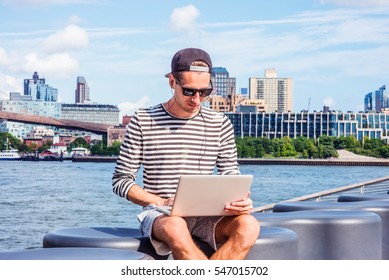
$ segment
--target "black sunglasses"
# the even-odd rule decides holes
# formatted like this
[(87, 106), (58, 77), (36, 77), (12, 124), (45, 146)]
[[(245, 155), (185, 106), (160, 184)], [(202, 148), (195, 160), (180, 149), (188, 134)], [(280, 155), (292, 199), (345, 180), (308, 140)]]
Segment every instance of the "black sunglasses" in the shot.
[(185, 87), (184, 88), (176, 77), (175, 79), (176, 83), (182, 88), (183, 94), (185, 96), (194, 96), (198, 91), (201, 98), (202, 97), (206, 97), (210, 95), (212, 93), (213, 89), (212, 81), (210, 81), (210, 88), (196, 89)]

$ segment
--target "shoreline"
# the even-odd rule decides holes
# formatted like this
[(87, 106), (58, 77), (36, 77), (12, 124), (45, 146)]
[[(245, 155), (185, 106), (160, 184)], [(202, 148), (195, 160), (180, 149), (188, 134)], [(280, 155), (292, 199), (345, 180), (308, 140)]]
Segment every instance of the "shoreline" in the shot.
[[(267, 165), (313, 165), (336, 166), (389, 166), (389, 159), (363, 158), (341, 158), (319, 159), (304, 159), (270, 158), (242, 158), (237, 160), (239, 164)], [(72, 162), (116, 162), (117, 157), (105, 156), (84, 156), (82, 157), (77, 157), (72, 159)]]
[(385, 159), (376, 159), (372, 160), (364, 159), (336, 159), (332, 158), (330, 159), (238, 159), (238, 164), (269, 165), (311, 165), (334, 166), (389, 166), (389, 160)]

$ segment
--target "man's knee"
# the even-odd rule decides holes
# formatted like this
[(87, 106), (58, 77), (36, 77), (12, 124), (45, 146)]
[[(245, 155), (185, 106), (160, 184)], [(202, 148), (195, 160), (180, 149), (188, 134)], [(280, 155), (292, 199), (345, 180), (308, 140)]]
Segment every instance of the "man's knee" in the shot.
[(243, 231), (244, 233), (252, 235), (256, 238), (258, 237), (260, 230), (260, 225), (257, 219), (251, 215), (240, 215), (238, 221), (238, 225), (239, 229)]
[(260, 231), (260, 227), (259, 223), (257, 219), (251, 215), (242, 215), (238, 216), (230, 217), (225, 217), (225, 220), (220, 223), (217, 228), (217, 235), (220, 239), (219, 240), (223, 242), (223, 239), (235, 238), (243, 240), (246, 240), (250, 242), (255, 242), (258, 237)]
[(239, 239), (241, 243), (242, 246), (252, 247), (258, 238), (260, 231), (260, 225), (257, 219), (251, 215), (240, 215), (234, 221), (235, 223), (233, 227), (236, 229), (232, 232), (233, 238)]
[(173, 240), (178, 241), (180, 236), (184, 234), (189, 231), (188, 230), (187, 225), (184, 219), (180, 217), (170, 216), (162, 216), (158, 218), (157, 218), (153, 225), (153, 237), (159, 240), (164, 241), (168, 241)]

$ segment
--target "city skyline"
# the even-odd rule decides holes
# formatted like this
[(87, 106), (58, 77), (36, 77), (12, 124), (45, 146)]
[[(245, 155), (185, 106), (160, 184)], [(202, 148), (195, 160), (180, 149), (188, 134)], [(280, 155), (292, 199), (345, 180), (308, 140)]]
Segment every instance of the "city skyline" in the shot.
[(341, 0), (322, 0), (278, 1), (271, 3), (252, 1), (237, 3), (221, 1), (170, 1), (164, 4), (154, 1), (143, 1), (137, 4), (130, 1), (85, 0), (0, 0), (0, 14), (2, 21), (0, 28), (0, 99), (7, 99), (10, 92), (23, 92), (23, 80), (36, 71), (52, 86), (58, 89), (59, 102), (72, 103), (74, 99), (75, 81), (78, 75), (87, 78), (92, 100), (97, 103), (118, 105), (122, 114), (132, 114), (137, 108), (148, 106), (167, 100), (171, 94), (167, 81), (163, 75), (170, 70), (170, 59), (176, 51), (185, 47), (199, 47), (208, 51), (212, 57), (214, 67), (225, 67), (232, 77), (236, 77), (237, 90), (248, 87), (250, 77), (263, 77), (266, 68), (275, 68), (280, 76), (293, 78), (293, 108), (296, 112), (306, 109), (310, 101), (310, 110), (322, 110), (324, 104), (333, 110), (358, 111), (364, 110), (364, 96), (389, 82), (389, 34), (389, 2), (380, 0), (361, 1)]

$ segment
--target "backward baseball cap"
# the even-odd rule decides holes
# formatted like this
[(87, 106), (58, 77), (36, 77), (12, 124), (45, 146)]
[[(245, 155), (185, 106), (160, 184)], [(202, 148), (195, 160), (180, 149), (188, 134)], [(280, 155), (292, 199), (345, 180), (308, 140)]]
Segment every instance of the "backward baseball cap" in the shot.
[[(195, 48), (187, 48), (179, 51), (173, 56), (171, 64), (171, 72), (165, 75), (165, 77), (168, 77), (170, 73), (173, 73), (185, 71), (189, 71), (206, 72), (211, 73), (212, 69), (212, 62), (210, 57), (208, 53), (201, 49)], [(195, 66), (191, 65), (195, 60), (200, 60), (205, 62), (209, 67), (199, 66)]]

